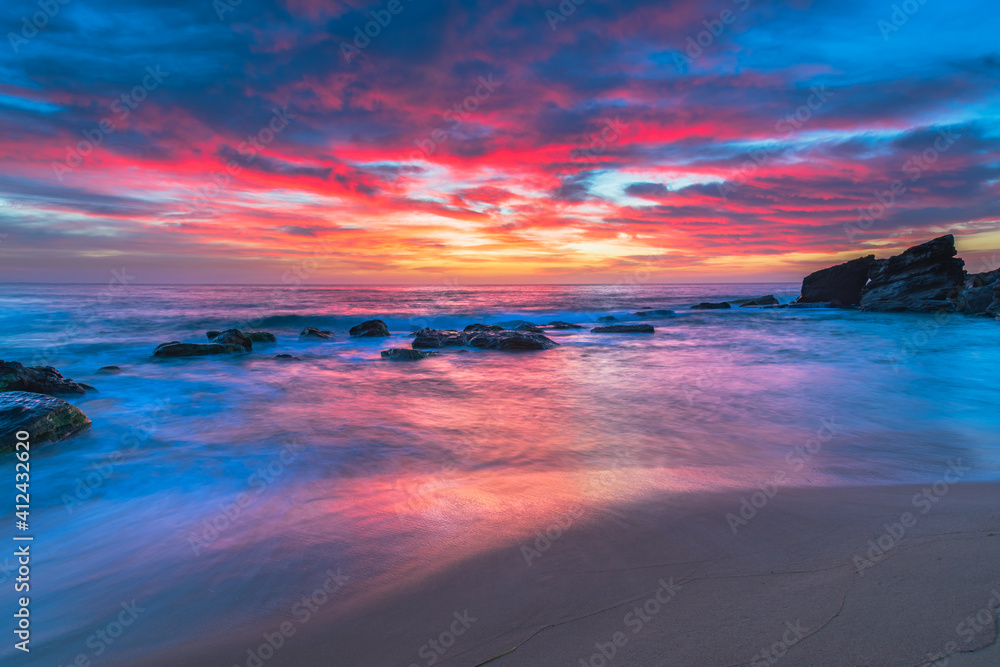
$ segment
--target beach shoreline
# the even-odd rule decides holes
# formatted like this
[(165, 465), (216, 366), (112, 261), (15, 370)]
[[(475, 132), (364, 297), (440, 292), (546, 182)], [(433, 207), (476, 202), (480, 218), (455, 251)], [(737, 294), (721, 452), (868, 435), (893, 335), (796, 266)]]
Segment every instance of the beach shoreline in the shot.
[[(738, 513), (743, 499), (756, 490), (671, 494), (616, 510), (614, 518), (577, 522), (542, 551), (536, 537), (480, 554), (373, 598), (333, 596), (274, 650), (260, 651), (269, 625), (273, 645), (283, 617), (266, 618), (256, 632), (237, 632), (141, 659), (147, 665), (257, 665), (323, 664), (350, 665), (477, 665), (496, 657), (489, 665), (773, 665), (923, 665), (958, 650), (949, 665), (995, 664), (996, 628), (966, 622), (1000, 599), (1000, 485), (959, 481), (935, 488), (934, 484), (861, 487), (783, 488), (734, 533), (726, 514)], [(118, 652), (115, 664), (128, 664), (134, 657)], [(527, 558), (525, 548), (541, 553)]]

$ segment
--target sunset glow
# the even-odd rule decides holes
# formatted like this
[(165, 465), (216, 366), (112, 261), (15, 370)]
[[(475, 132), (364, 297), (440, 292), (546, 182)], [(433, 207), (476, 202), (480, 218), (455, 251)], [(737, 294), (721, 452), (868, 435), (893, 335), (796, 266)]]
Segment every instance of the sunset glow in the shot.
[[(818, 267), (871, 252), (886, 255), (926, 238), (955, 232), (969, 266), (996, 256), (1000, 160), (997, 39), (989, 20), (944, 33), (958, 17), (949, 4), (927, 2), (897, 27), (890, 6), (859, 2), (580, 2), (428, 3), (362, 4), (305, 0), (249, 0), (233, 5), (202, 1), (139, 4), (112, 24), (94, 7), (68, 3), (30, 40), (12, 31), (0, 57), (0, 118), (4, 126), (0, 172), (0, 280), (101, 282), (123, 265), (141, 282), (245, 282), (281, 284), (291, 270), (304, 282), (611, 282), (634, 279), (674, 282), (793, 280)], [(967, 3), (962, 16), (996, 12), (991, 2)], [(2, 10), (10, 25), (20, 25), (21, 7)], [(907, 189), (892, 196), (894, 180)]]

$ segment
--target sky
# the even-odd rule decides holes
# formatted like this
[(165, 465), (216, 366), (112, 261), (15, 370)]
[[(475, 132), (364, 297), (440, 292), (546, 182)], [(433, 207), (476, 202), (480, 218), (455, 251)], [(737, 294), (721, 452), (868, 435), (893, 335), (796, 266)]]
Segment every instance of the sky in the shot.
[(680, 283), (796, 280), (813, 270), (865, 254), (884, 256), (945, 233), (954, 233), (970, 273), (1000, 267), (1000, 11), (993, 0), (820, 1), (566, 0), (394, 0), (342, 2), (311, 0), (16, 0), (0, 8), (0, 281), (105, 282), (123, 268), (139, 283), (600, 283), (635, 279)]

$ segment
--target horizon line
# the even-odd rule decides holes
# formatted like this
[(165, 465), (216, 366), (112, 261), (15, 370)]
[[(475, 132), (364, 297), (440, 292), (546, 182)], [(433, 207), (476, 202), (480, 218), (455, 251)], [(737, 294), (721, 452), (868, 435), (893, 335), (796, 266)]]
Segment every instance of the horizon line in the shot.
[[(776, 285), (781, 284), (796, 285), (802, 281), (763, 281), (761, 282), (712, 282), (678, 283), (649, 282), (643, 283), (472, 283), (457, 285), (449, 285), (442, 283), (323, 283), (291, 285), (264, 283), (128, 283), (125, 287), (143, 286), (176, 287), (284, 287), (292, 289), (300, 289), (310, 287), (430, 287), (435, 286), (456, 289), (467, 287), (517, 287), (540, 286), (624, 286), (633, 287), (647, 285), (691, 286), (696, 285)], [(8, 282), (0, 281), (0, 285), (107, 285), (107, 282), (46, 282), (30, 281), (20, 282), (14, 281)]]

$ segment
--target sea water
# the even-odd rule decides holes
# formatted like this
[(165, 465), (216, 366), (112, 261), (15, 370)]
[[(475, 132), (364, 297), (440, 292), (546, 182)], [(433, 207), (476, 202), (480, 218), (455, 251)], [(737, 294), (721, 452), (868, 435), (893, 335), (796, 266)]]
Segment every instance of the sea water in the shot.
[[(0, 359), (57, 367), (64, 375), (97, 387), (98, 393), (67, 397), (94, 421), (89, 431), (63, 442), (33, 446), (31, 463), (32, 651), (27, 664), (68, 665), (81, 653), (96, 664), (142, 664), (142, 656), (238, 628), (273, 629), (324, 571), (339, 572), (351, 582), (342, 595), (388, 589), (481, 550), (514, 545), (557, 521), (564, 526), (584, 511), (601, 514), (656, 493), (787, 486), (888, 484), (937, 481), (955, 460), (968, 468), (964, 481), (1000, 478), (999, 412), (1000, 323), (988, 318), (822, 309), (690, 310), (691, 304), (775, 294), (784, 304), (795, 299), (797, 284), (627, 286), (331, 286), (327, 287), (0, 285)], [(550, 331), (556, 349), (516, 353), (450, 350), (416, 362), (384, 362), (380, 349), (410, 346), (410, 333), (420, 327), (460, 328), (473, 323), (555, 322), (581, 323), (585, 329)], [(274, 332), (277, 344), (255, 344), (251, 354), (154, 360), (154, 346), (172, 340), (208, 343), (205, 332), (233, 327)], [(592, 333), (597, 318), (610, 315), (622, 322), (649, 321), (655, 334)], [(350, 338), (348, 328), (372, 317), (387, 322), (391, 338)], [(0, 586), (12, 588), (17, 566), (11, 548), (0, 552)], [(304, 326), (333, 330), (333, 340), (298, 339)], [(675, 309), (675, 316), (653, 319), (631, 315), (641, 308)], [(5, 526), (14, 524), (12, 493), (0, 512)], [(122, 367), (118, 375), (94, 374), (106, 364)], [(0, 659), (13, 654), (12, 641), (4, 641)], [(276, 361), (277, 353), (298, 356), (300, 361)], [(125, 614), (127, 629), (114, 625)]]

